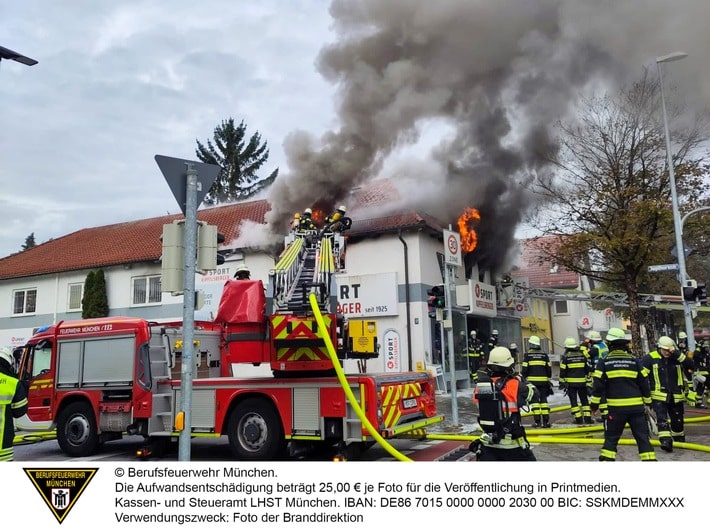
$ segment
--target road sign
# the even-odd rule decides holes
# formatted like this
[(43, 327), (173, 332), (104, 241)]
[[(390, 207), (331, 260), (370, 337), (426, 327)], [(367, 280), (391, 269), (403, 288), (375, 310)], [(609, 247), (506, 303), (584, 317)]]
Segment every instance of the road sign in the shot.
[(662, 264), (660, 265), (653, 265), (648, 267), (648, 272), (652, 273), (654, 272), (675, 271), (679, 271), (679, 264)]
[(214, 183), (221, 169), (221, 166), (200, 162), (192, 161), (160, 155), (155, 155), (155, 159), (183, 213), (186, 214), (186, 182), (187, 165), (191, 164), (197, 173), (197, 207), (201, 204), (205, 196)]
[(458, 266), (462, 266), (462, 260), (460, 242), (460, 235), (451, 231), (445, 230), (443, 232), (445, 252), (445, 261), (447, 265)]

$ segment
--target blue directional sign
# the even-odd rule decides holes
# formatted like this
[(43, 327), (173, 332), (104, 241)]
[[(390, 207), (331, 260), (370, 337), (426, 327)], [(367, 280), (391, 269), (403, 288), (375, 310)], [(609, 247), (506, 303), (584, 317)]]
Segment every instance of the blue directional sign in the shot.
[(186, 189), (188, 164), (191, 164), (197, 173), (197, 207), (201, 204), (204, 198), (214, 183), (222, 167), (217, 165), (160, 155), (155, 155), (155, 159), (178, 204), (184, 215), (186, 214)]

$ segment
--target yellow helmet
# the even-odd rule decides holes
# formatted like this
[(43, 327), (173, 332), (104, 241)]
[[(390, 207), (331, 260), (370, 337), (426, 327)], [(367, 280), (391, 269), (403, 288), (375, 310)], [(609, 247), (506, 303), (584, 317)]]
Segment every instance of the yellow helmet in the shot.
[(578, 346), (578, 341), (571, 337), (567, 337), (564, 344), (565, 348), (570, 349), (576, 349)]
[(530, 335), (529, 341), (528, 341), (530, 345), (536, 347), (540, 347), (541, 343), (539, 336), (533, 335), (531, 337)]
[(610, 328), (605, 339), (609, 342), (622, 340), (627, 341), (625, 332), (619, 328)]

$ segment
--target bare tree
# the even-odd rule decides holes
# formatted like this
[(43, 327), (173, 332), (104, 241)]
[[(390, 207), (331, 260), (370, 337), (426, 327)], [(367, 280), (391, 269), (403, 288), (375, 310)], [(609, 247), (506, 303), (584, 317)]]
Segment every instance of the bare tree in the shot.
[[(576, 122), (559, 124), (560, 151), (551, 160), (557, 170), (553, 177), (539, 178), (535, 186), (547, 205), (537, 213), (536, 223), (545, 235), (559, 235), (559, 246), (540, 250), (542, 257), (602, 283), (607, 287), (627, 293), (633, 345), (640, 346), (640, 325), (645, 319), (638, 304), (638, 296), (649, 282), (647, 266), (667, 261), (673, 244), (673, 227), (670, 184), (662, 119), (660, 115), (660, 87), (657, 80), (646, 71), (638, 81), (615, 96), (608, 95), (587, 99)], [(674, 128), (672, 135), (675, 176), (680, 196), (702, 202), (705, 193), (702, 182), (705, 169), (699, 150), (707, 139), (708, 124), (707, 115), (703, 114), (692, 124)], [(670, 122), (675, 123), (683, 108), (671, 106)]]

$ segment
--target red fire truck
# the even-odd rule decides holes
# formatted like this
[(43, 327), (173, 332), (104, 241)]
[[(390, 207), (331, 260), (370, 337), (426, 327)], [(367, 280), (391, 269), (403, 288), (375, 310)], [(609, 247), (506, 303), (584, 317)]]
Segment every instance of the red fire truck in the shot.
[[(195, 322), (191, 423), (192, 436), (227, 436), (235, 457), (245, 460), (270, 460), (289, 452), (295, 455), (306, 446), (332, 444), (345, 453), (371, 445), (375, 440), (356, 410), (362, 411), (381, 437), (388, 438), (425, 428), (444, 419), (436, 413), (434, 380), (428, 372), (414, 372), (347, 375), (347, 383), (361, 408), (353, 408), (336, 375), (322, 334), (326, 334), (337, 349), (338, 360), (378, 356), (376, 322), (367, 320), (345, 320), (335, 312), (335, 274), (344, 243), (340, 234), (291, 234), (280, 260), (270, 274), (267, 293), (261, 281), (230, 280), (226, 282), (214, 322)], [(80, 457), (91, 455), (101, 443), (130, 435), (143, 435), (149, 443), (165, 442), (178, 436), (175, 422), (181, 403), (182, 323), (154, 323), (130, 316), (59, 322), (37, 332), (24, 347), (19, 376), (28, 383), (29, 414), (18, 426), (29, 431), (56, 428), (58, 444), (67, 455)], [(270, 367), (269, 375), (261, 377), (239, 377), (244, 364)], [(311, 293), (316, 295), (327, 331), (321, 331), (307, 300)]]

